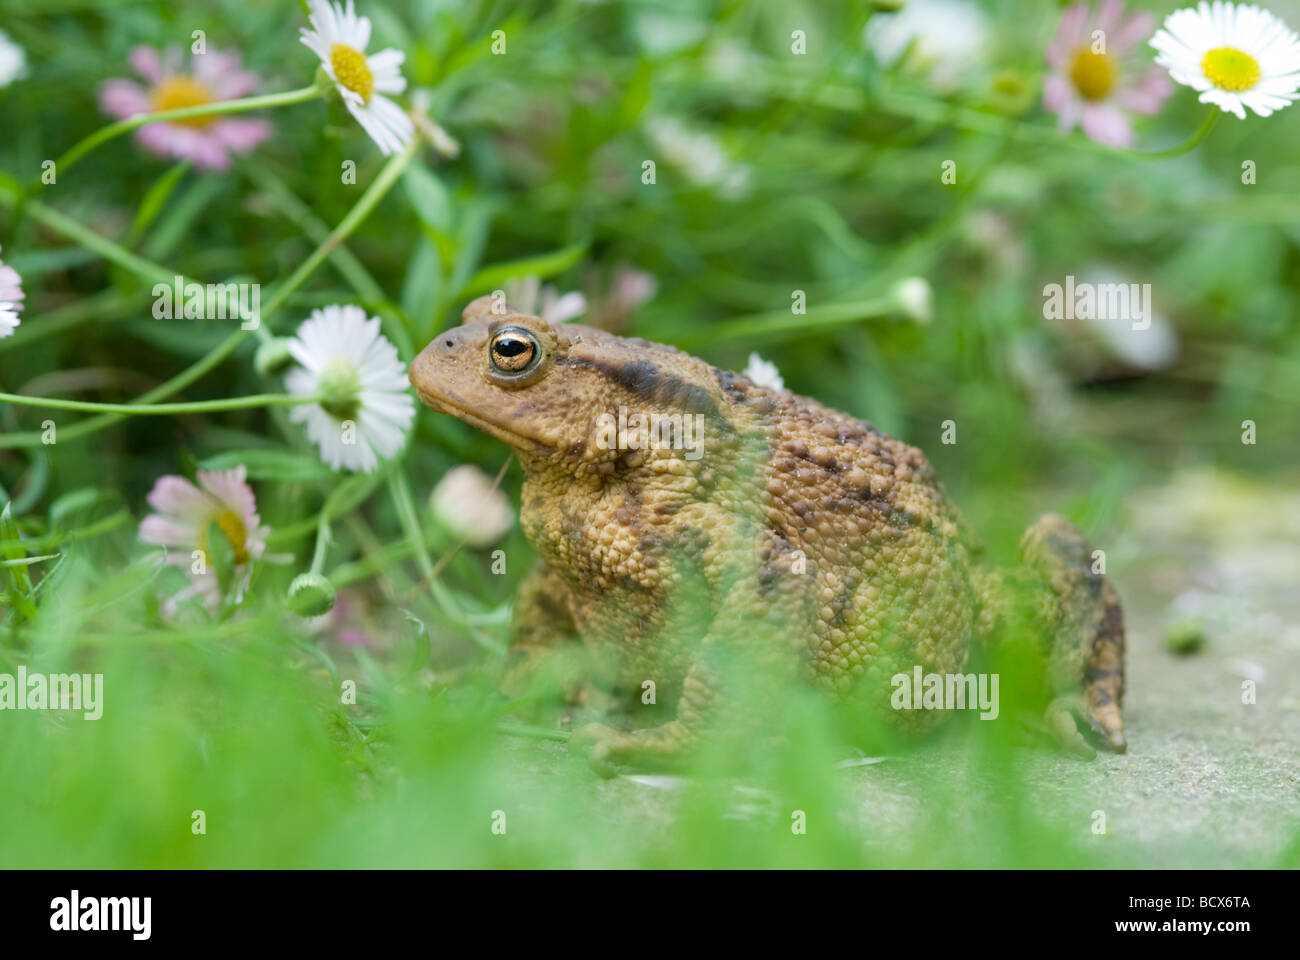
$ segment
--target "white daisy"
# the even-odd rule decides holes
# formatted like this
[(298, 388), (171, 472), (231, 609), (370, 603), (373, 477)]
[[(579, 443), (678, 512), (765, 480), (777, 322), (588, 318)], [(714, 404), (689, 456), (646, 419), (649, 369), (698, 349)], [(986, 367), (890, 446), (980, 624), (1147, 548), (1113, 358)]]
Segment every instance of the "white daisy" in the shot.
[(965, 0), (910, 0), (899, 12), (872, 16), (865, 29), (864, 39), (882, 65), (892, 66), (896, 63), (927, 77), (932, 86), (943, 93), (958, 88), (964, 75), (983, 64), (990, 48), (990, 28), (988, 16), (980, 7)]
[(321, 402), (292, 407), (290, 420), (305, 423), (309, 438), (320, 448), (322, 459), (334, 469), (374, 471), (380, 457), (390, 458), (400, 450), (415, 412), (404, 365), (399, 360), (395, 347), (381, 334), (379, 318), (368, 318), (360, 307), (331, 305), (314, 311), (289, 342), (289, 351), (300, 366), (286, 376), (287, 391), (297, 396), (321, 396)]
[(587, 310), (586, 300), (582, 293), (573, 291), (561, 295), (555, 286), (548, 284), (543, 286), (536, 274), (505, 281), (503, 292), (505, 301), (522, 313), (538, 317), (551, 324), (564, 323), (582, 316)]
[(681, 170), (689, 181), (699, 187), (712, 189), (725, 199), (738, 200), (747, 196), (751, 185), (752, 171), (748, 165), (734, 163), (718, 139), (707, 133), (692, 131), (676, 118), (669, 116), (653, 116), (646, 121), (646, 132), (656, 148), (671, 164)]
[(743, 372), (746, 377), (758, 386), (770, 388), (777, 391), (784, 389), (784, 383), (775, 364), (765, 360), (756, 352), (751, 352), (748, 359), (748, 364)]
[(381, 94), (398, 94), (404, 91), (406, 82), (399, 69), (404, 60), (403, 52), (389, 48), (367, 57), (364, 52), (370, 38), (371, 26), (369, 18), (356, 16), (353, 0), (347, 0), (347, 6), (322, 0), (311, 0), (309, 21), (314, 29), (303, 29), (301, 39), (321, 60), (323, 69), (334, 82), (347, 108), (386, 156), (399, 151), (413, 138), (414, 123), (395, 103)]
[(20, 322), (19, 314), (25, 295), (21, 287), (21, 277), (13, 268), (0, 261), (0, 339), (12, 334)]
[(22, 78), (26, 75), (27, 69), (26, 55), (22, 47), (14, 43), (4, 31), (0, 29), (0, 88), (8, 86), (13, 80)]
[(1212, 103), (1244, 120), (1246, 106), (1260, 116), (1268, 116), (1300, 96), (1300, 37), (1271, 13), (1252, 4), (1242, 5), (1216, 0), (1212, 4), (1201, 0), (1196, 9), (1181, 9), (1169, 15), (1149, 43), (1158, 53), (1156, 62), (1167, 69), (1175, 81), (1200, 91), (1200, 102)]

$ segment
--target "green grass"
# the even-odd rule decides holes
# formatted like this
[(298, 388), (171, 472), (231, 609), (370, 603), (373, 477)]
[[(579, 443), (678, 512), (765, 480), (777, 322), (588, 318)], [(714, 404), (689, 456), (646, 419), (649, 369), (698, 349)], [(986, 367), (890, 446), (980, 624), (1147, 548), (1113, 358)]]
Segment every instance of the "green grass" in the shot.
[[(0, 391), (124, 404), (193, 369), (167, 401), (193, 402), (280, 392), (253, 364), (257, 338), (224, 321), (154, 319), (151, 286), (161, 278), (261, 281), (269, 331), (288, 336), (315, 305), (360, 302), (408, 361), (475, 296), (531, 274), (602, 305), (620, 267), (648, 271), (658, 290), (617, 331), (682, 346), (726, 369), (741, 369), (754, 349), (778, 365), (787, 385), (922, 447), (996, 562), (1009, 560), (1025, 524), (1047, 508), (1067, 513), (1098, 543), (1122, 543), (1134, 496), (1197, 464), (1287, 491), (1297, 484), (1300, 169), (1289, 163), (1300, 110), (1219, 123), (1205, 142), (1180, 159), (1145, 162), (1057, 134), (1036, 96), (1012, 106), (994, 96), (1008, 72), (1036, 92), (1057, 11), (1033, 0), (990, 0), (989, 62), (943, 93), (910, 72), (879, 68), (859, 40), (869, 4), (844, 2), (362, 3), (380, 43), (404, 50), (409, 85), (427, 91), (430, 114), (461, 146), (455, 158), (428, 148), (387, 163), (339, 104), (303, 103), (269, 113), (277, 134), (223, 175), (176, 167), (115, 138), (20, 204), (22, 184), (108, 120), (95, 107), (98, 84), (123, 75), (132, 45), (173, 43), (202, 27), (212, 47), (237, 47), (269, 92), (303, 87), (315, 73), (297, 5), (224, 0), (212, 4), (0, 1), (4, 29), (28, 51), (32, 75), (0, 91), (0, 256), (22, 274), (28, 302), (17, 335), (0, 341)], [(489, 550), (462, 549), (431, 516), (427, 495), (449, 467), (472, 462), (495, 476), (508, 449), (465, 425), (421, 409), (401, 458), (369, 481), (331, 475), (282, 407), (100, 420), (0, 403), (0, 501), (9, 505), (5, 549), (45, 559), (0, 570), (0, 669), (104, 674), (103, 719), (23, 711), (0, 712), (0, 864), (8, 866), (1146, 866), (1150, 851), (1092, 833), (1093, 785), (1126, 769), (1113, 757), (1058, 796), (1040, 783), (1058, 761), (998, 724), (960, 721), (869, 766), (836, 769), (851, 753), (824, 701), (795, 689), (780, 707), (786, 738), (753, 743), (751, 766), (739, 774), (704, 765), (681, 782), (600, 780), (558, 740), (501, 735), (502, 721), (555, 730), (564, 717), (555, 706), (508, 718), (495, 688), (514, 588), (534, 556), (517, 526), (502, 540), (507, 572), (495, 575)], [(170, 619), (161, 605), (184, 581), (135, 536), (156, 477), (245, 461), (279, 562), (261, 564), (245, 603), (212, 619), (196, 609)], [(1156, 309), (1179, 333), (1178, 361), (1154, 375), (1121, 368), (1094, 340), (1043, 320), (1043, 286), (1098, 265), (1153, 287)], [(331, 519), (324, 566), (371, 645), (360, 649), (288, 612), (287, 587), (311, 563), (323, 509)], [(747, 168), (740, 195), (699, 183), (653, 132), (664, 116), (713, 139), (732, 165)], [(1191, 91), (1179, 87), (1160, 115), (1139, 125), (1140, 147), (1159, 150), (1187, 139), (1204, 116)], [(934, 321), (918, 326), (892, 306), (896, 282), (924, 275), (935, 291)], [(1288, 842), (1234, 862), (1254, 866), (1294, 861), (1300, 830)], [(1188, 841), (1186, 864), (1227, 860), (1204, 830)], [(1144, 560), (1137, 546), (1111, 575), (1137, 574)], [(47, 415), (60, 424), (56, 445), (38, 442)], [(793, 29), (807, 32), (809, 55), (790, 55)], [(520, 475), (513, 466), (502, 484), (517, 507)], [(794, 291), (806, 294), (808, 314), (791, 323)], [(1258, 424), (1258, 444), (1239, 442), (1244, 419)], [(1258, 162), (1257, 184), (1241, 183), (1242, 161)], [(495, 29), (506, 30), (507, 54), (490, 52)], [(956, 445), (939, 442), (948, 419), (959, 425)], [(940, 182), (946, 160), (957, 162), (957, 185)], [(345, 160), (356, 163), (356, 185), (340, 182)], [(656, 183), (642, 183), (644, 160), (656, 160)], [(344, 682), (357, 683), (357, 703), (341, 703)]]

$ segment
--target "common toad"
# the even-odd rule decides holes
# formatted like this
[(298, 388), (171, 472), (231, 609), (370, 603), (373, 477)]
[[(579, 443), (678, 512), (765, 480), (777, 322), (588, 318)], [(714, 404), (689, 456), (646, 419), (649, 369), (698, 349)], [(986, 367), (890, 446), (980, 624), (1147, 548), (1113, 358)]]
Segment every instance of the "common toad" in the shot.
[[(411, 364), (410, 379), (424, 403), (506, 441), (525, 471), (520, 521), (541, 562), (521, 585), (514, 626), (516, 651), (526, 653), (581, 638), (588, 648), (613, 656), (615, 684), (639, 692), (648, 677), (676, 706), (674, 719), (627, 733), (593, 724), (574, 737), (603, 773), (613, 760), (659, 765), (675, 759), (733, 718), (725, 671), (747, 657), (789, 681), (791, 668), (835, 693), (883, 706), (893, 693), (891, 678), (921, 667), (926, 674), (960, 675), (972, 653), (992, 643), (1009, 617), (1008, 585), (1029, 586), (1047, 727), (1067, 748), (1093, 754), (1081, 732), (1119, 752), (1125, 749), (1122, 719), (1124, 632), (1119, 600), (1109, 580), (1093, 570), (1092, 552), (1076, 529), (1060, 516), (1043, 516), (1022, 538), (1020, 565), (1006, 570), (984, 570), (971, 539), (921, 451), (811, 399), (767, 388), (668, 346), (573, 324), (551, 325), (488, 295), (468, 304), (461, 325), (438, 335)], [(891, 724), (914, 729), (933, 725), (938, 713), (886, 709)]]

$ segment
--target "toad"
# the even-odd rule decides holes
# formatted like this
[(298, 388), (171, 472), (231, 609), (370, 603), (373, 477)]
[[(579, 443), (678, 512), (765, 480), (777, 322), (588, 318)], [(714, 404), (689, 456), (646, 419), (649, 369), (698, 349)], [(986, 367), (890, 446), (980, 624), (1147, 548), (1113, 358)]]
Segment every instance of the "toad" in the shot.
[(1046, 729), (1069, 749), (1091, 757), (1094, 743), (1123, 753), (1124, 629), (1119, 598), (1080, 533), (1061, 516), (1045, 515), (1027, 529), (1014, 567), (985, 569), (978, 549), (923, 453), (850, 415), (720, 369), (675, 348), (574, 324), (553, 324), (512, 310), (500, 297), (485, 296), (467, 305), (462, 325), (439, 334), (412, 362), (409, 377), (423, 403), (501, 439), (512, 448), (524, 472), (520, 524), (541, 559), (522, 583), (514, 612), (512, 657), (525, 661), (578, 639), (607, 665), (614, 689), (663, 697), (671, 718), (630, 731), (594, 724), (577, 731), (572, 742), (604, 773), (618, 761), (640, 766), (670, 766), (715, 732), (761, 721), (763, 697), (738, 696), (738, 682), (809, 683), (877, 708), (891, 725), (903, 730), (933, 727), (940, 713), (887, 708), (899, 674), (956, 675), (1016, 623), (1027, 628), (1041, 668), (1031, 675)]

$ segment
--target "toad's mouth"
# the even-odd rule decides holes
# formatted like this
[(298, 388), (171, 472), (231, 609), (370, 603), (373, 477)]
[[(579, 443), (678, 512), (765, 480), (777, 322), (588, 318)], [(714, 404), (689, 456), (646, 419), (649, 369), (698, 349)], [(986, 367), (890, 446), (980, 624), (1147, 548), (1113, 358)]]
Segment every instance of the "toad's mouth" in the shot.
[(420, 399), (425, 405), (434, 411), (452, 416), (477, 429), (496, 437), (519, 451), (537, 455), (545, 455), (553, 452), (553, 448), (534, 437), (523, 434), (509, 426), (485, 416), (486, 411), (481, 409), (476, 413), (470, 413), (466, 404), (445, 394), (432, 394), (419, 386), (413, 384)]

